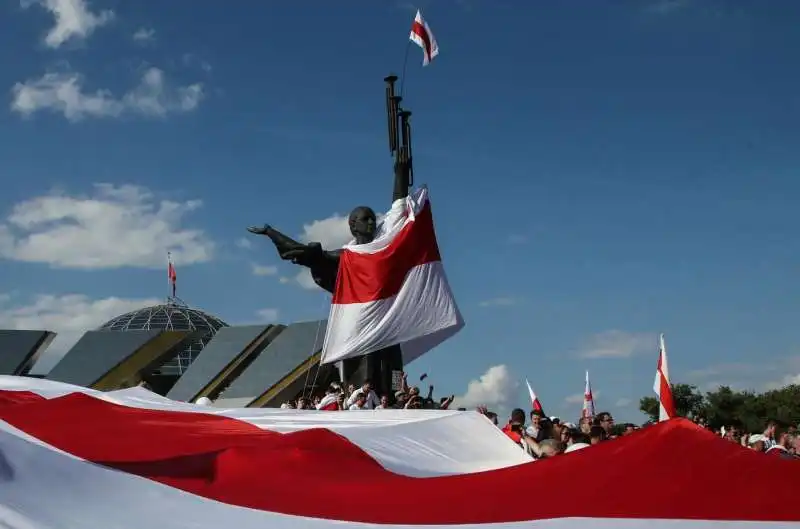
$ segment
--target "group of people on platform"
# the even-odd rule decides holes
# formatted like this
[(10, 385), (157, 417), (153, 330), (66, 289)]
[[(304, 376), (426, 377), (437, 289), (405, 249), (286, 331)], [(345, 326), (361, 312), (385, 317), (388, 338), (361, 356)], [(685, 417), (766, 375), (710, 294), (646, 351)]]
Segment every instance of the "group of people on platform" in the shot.
[(433, 398), (434, 386), (429, 386), (426, 396), (421, 394), (419, 387), (415, 386), (408, 386), (407, 375), (403, 372), (400, 387), (391, 398), (387, 395), (378, 396), (374, 390), (371, 381), (367, 380), (359, 387), (351, 385), (345, 388), (337, 382), (332, 383), (327, 389), (325, 394), (312, 397), (300, 397), (296, 401), (283, 403), (280, 408), (288, 409), (314, 409), (327, 411), (385, 409), (448, 409), (454, 400), (454, 396), (444, 397), (437, 400)]

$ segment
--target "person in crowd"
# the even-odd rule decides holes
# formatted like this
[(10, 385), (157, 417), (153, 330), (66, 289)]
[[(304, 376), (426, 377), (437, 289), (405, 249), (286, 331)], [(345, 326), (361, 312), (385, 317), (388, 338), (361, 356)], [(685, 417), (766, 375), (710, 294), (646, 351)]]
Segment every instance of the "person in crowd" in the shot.
[(390, 409), (391, 407), (389, 403), (389, 399), (388, 395), (382, 395), (380, 399), (380, 403), (375, 409), (377, 410), (381, 410)]
[(777, 442), (772, 446), (766, 449), (766, 454), (769, 455), (779, 457), (786, 459), (795, 459), (798, 457), (793, 452), (797, 435), (788, 432), (787, 430), (783, 432), (776, 432)]
[(342, 409), (340, 402), (340, 397), (343, 399), (341, 386), (337, 382), (333, 382), (328, 386), (325, 396), (315, 405), (316, 409), (326, 411), (337, 411)]
[(357, 394), (354, 393), (355, 399), (351, 399), (347, 401), (353, 400), (348, 409), (351, 410), (361, 410), (372, 409), (367, 407), (367, 398), (366, 394), (362, 392)]
[(407, 392), (402, 389), (395, 392), (395, 403), (393, 406), (394, 409), (404, 409), (407, 402), (408, 398)]
[(348, 409), (352, 409), (353, 404), (363, 395), (364, 399), (364, 409), (374, 409), (380, 405), (380, 401), (375, 392), (373, 391), (371, 381), (367, 380), (360, 387), (353, 390), (347, 401), (347, 405)]
[(522, 409), (516, 408), (511, 413), (508, 423), (503, 427), (502, 431), (517, 444), (521, 444), (523, 435), (525, 432), (525, 413)]
[(602, 426), (597, 425), (591, 427), (589, 435), (590, 439), (590, 444), (595, 445), (607, 440), (608, 440), (608, 435), (606, 431)]
[(630, 423), (626, 423), (624, 426), (623, 436), (629, 435), (635, 432), (637, 428), (634, 424)]
[(601, 412), (595, 416), (593, 426), (600, 426), (604, 430), (606, 435), (606, 439), (612, 439), (616, 437), (612, 434), (612, 430), (614, 425), (614, 420), (609, 412)]
[(766, 448), (766, 440), (763, 434), (754, 434), (749, 436), (747, 443), (749, 448), (755, 451), (760, 452), (765, 452)]
[(496, 426), (500, 425), (499, 424), (498, 417), (496, 413), (491, 411), (486, 411), (485, 416)]
[(770, 419), (766, 424), (765, 429), (762, 434), (764, 438), (765, 451), (776, 444), (776, 431), (778, 426), (776, 421)]
[(526, 434), (537, 442), (541, 441), (547, 438), (549, 433), (547, 430), (549, 421), (546, 418), (542, 411), (538, 410), (534, 410), (530, 412), (531, 425), (526, 429)]
[(579, 421), (579, 428), (582, 433), (586, 435), (590, 435), (591, 425), (592, 427), (591, 419), (587, 417), (582, 417)]

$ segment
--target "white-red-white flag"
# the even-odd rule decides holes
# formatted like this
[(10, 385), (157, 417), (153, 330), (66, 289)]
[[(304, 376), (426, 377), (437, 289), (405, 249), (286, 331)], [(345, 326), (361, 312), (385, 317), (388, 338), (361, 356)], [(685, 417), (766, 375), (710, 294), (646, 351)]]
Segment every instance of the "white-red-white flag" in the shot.
[(583, 408), (582, 413), (582, 417), (590, 419), (594, 417), (595, 413), (595, 409), (592, 391), (589, 377), (589, 373), (587, 369), (585, 377), (585, 386)]
[(668, 420), (676, 416), (676, 412), (673, 397), (669, 380), (666, 348), (665, 346), (664, 333), (659, 335), (659, 356), (654, 384), (654, 392), (656, 393), (659, 404), (659, 421), (663, 421)]
[(177, 277), (176, 270), (172, 261), (171, 254), (172, 253), (168, 252), (168, 281), (171, 286), (172, 290), (172, 296), (175, 297), (176, 293), (176, 285)]
[[(685, 419), (674, 419), (580, 452), (532, 464), (529, 455), (484, 417), (474, 412), (421, 410), (321, 412), (315, 410), (225, 409), (172, 401), (139, 387), (105, 392), (27, 377), (0, 377), (0, 527), (11, 529), (215, 529), (221, 526), (244, 529), (792, 529), (800, 527), (796, 462), (768, 457), (726, 441)], [(547, 483), (531, 502), (531, 490), (520, 483)], [(575, 487), (575, 479), (591, 475), (591, 487)], [(412, 485), (415, 494), (397, 494)], [(491, 506), (475, 498), (492, 498)], [(753, 479), (770, 486), (753, 486)]]
[(418, 45), (423, 51), (423, 66), (427, 65), (438, 55), (439, 51), (438, 44), (430, 27), (422, 17), (421, 12), (418, 10), (414, 19), (409, 37), (411, 41)]
[(526, 378), (526, 383), (530, 398), (533, 410), (543, 412), (543, 408), (537, 396), (528, 380)]
[(322, 353), (321, 363), (331, 363), (377, 351), (400, 343), (404, 363), (408, 363), (457, 333), (464, 324), (444, 271), (437, 242), (427, 188), (422, 187), (403, 199), (396, 200), (378, 227), (375, 239), (367, 244), (350, 243), (342, 249)]

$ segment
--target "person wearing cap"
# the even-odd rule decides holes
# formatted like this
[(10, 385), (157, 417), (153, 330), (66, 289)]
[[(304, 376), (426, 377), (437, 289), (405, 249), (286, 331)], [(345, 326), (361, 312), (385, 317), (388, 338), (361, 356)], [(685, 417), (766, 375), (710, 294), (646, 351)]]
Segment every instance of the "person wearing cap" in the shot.
[(395, 404), (391, 407), (394, 409), (404, 409), (407, 401), (407, 396), (406, 392), (401, 389), (395, 392), (394, 396), (395, 400)]
[(755, 451), (760, 452), (764, 452), (766, 447), (766, 439), (763, 434), (754, 434), (749, 436), (748, 443), (749, 448)]

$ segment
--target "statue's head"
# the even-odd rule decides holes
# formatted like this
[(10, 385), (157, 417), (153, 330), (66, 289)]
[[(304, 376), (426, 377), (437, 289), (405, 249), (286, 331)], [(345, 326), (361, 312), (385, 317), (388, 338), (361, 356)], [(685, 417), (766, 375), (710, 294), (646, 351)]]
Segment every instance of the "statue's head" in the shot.
[(376, 216), (374, 212), (371, 208), (365, 206), (361, 206), (352, 210), (348, 219), (350, 231), (355, 239), (357, 244), (362, 244), (370, 242), (374, 239), (376, 230)]

